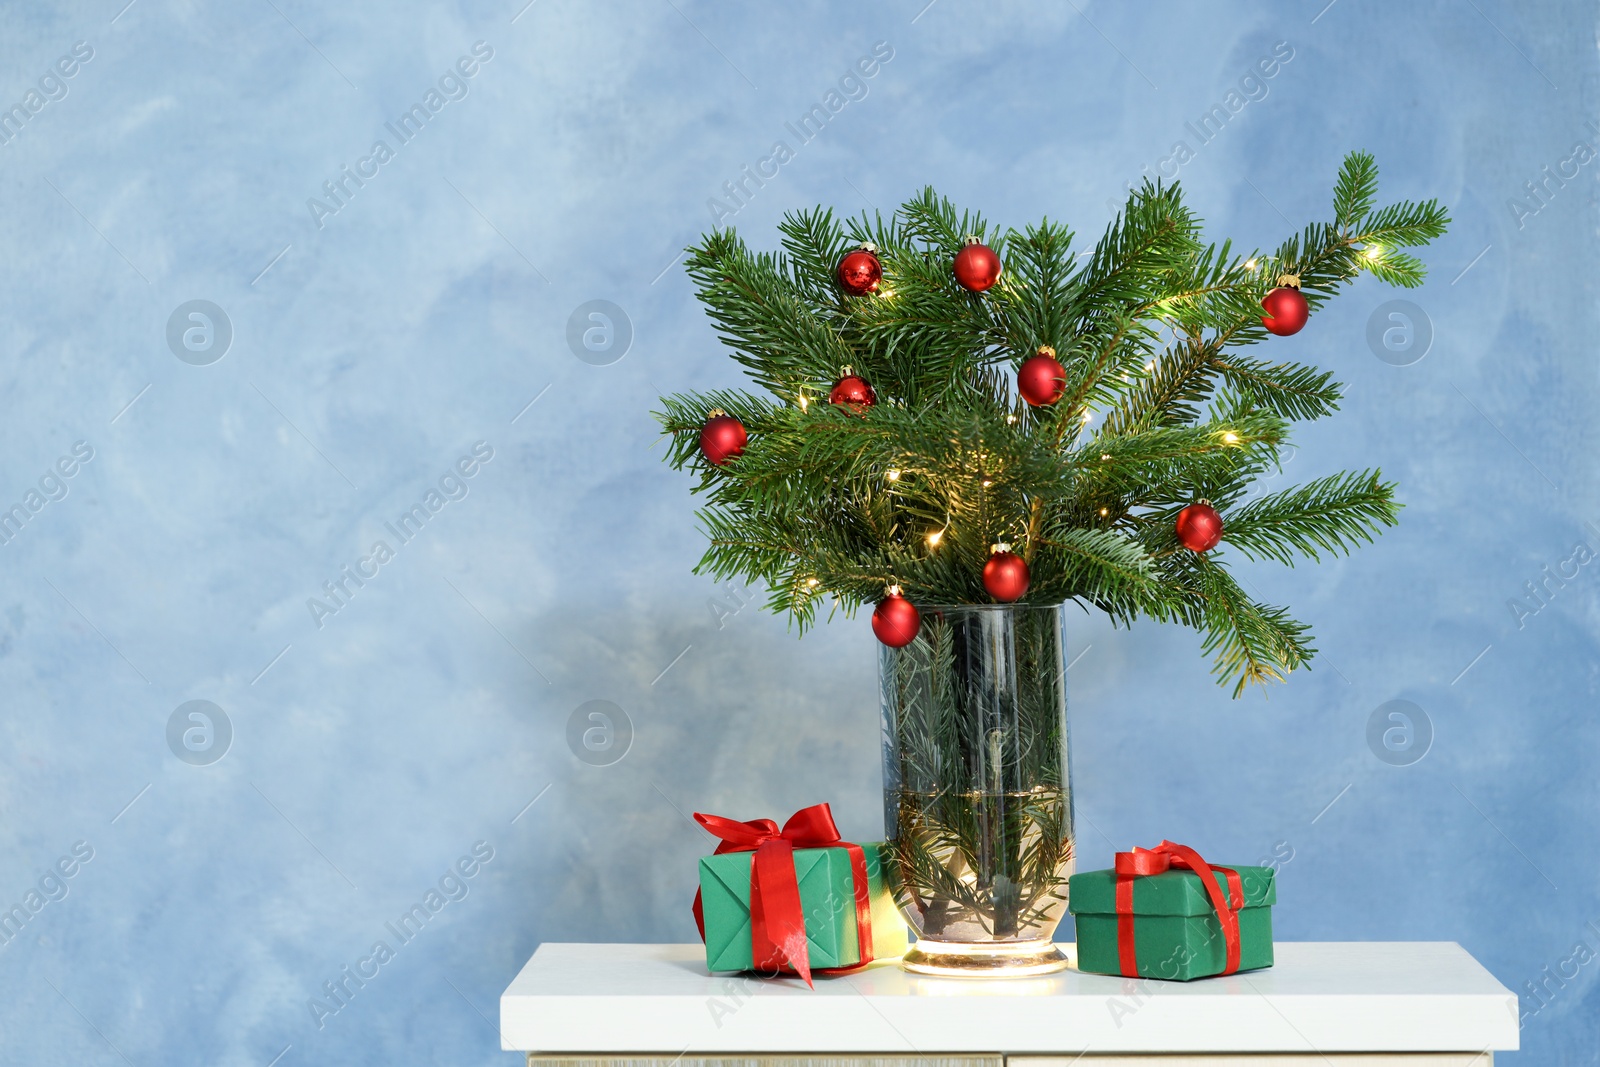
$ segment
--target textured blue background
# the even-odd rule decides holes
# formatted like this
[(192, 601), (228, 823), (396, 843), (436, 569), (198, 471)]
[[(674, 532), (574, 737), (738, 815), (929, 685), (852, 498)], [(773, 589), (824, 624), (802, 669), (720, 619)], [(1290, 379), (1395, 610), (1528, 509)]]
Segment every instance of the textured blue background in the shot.
[[(689, 940), (694, 857), (708, 846), (684, 812), (778, 815), (827, 797), (852, 837), (881, 832), (874, 645), (865, 619), (837, 620), (798, 643), (779, 621), (689, 571), (700, 550), (686, 477), (665, 470), (649, 410), (659, 393), (737, 383), (673, 257), (712, 222), (706, 200), (785, 139), (796, 155), (732, 220), (762, 247), (783, 211), (815, 203), (888, 209), (926, 183), (1008, 225), (1050, 214), (1097, 234), (1125, 185), (1150, 168), (1278, 41), (1294, 56), (1179, 175), (1212, 232), (1263, 247), (1329, 210), (1330, 180), (1347, 149), (1377, 154), (1385, 199), (1439, 197), (1455, 216), (1424, 289), (1403, 295), (1366, 280), (1272, 352), (1334, 368), (1349, 387), (1345, 413), (1307, 431), (1282, 483), (1343, 467), (1379, 465), (1402, 485), (1403, 525), (1347, 562), (1243, 573), (1317, 628), (1315, 672), (1236, 703), (1211, 682), (1192, 632), (1146, 624), (1121, 632), (1072, 612), (1072, 728), (1083, 863), (1170, 836), (1226, 861), (1283, 861), (1278, 930), (1283, 939), (1457, 939), (1516, 991), (1600, 941), (1596, 565), (1585, 565), (1535, 613), (1507, 606), (1600, 522), (1594, 467), (1596, 161), (1537, 203), (1523, 187), (1597, 135), (1594, 4), (1391, 4), (982, 6), (942, 0), (761, 10), (696, 0), (420, 4), (99, 0), (92, 5), (5, 4), (0, 105), (20, 100), (78, 40), (94, 54), (1, 150), (0, 506), (19, 502), (79, 440), (94, 455), (0, 552), (0, 904), (18, 903), (79, 840), (94, 853), (0, 952), (0, 1062), (111, 1064), (505, 1064), (494, 1025), (497, 995), (540, 940)], [(1600, 1043), (1600, 964), (1571, 962), (1541, 1000), (1525, 994), (1522, 1064), (1594, 1063)], [(494, 459), (320, 629), (306, 605), (480, 440)], [(480, 840), (494, 858), (338, 1012), (315, 1022), (308, 1004)], [(320, 229), (306, 202), (369, 149), (478, 40), (494, 57)], [(1426, 359), (1396, 368), (1368, 350), (1368, 315), (1398, 294), (1423, 307), (1435, 333)], [(636, 732), (625, 759), (597, 768), (568, 749), (567, 717), (592, 698), (619, 704)], [(597, 297), (624, 307), (636, 334), (624, 359), (594, 367), (568, 349), (568, 315)], [(1396, 697), (1421, 706), (1436, 736), (1419, 763), (1389, 766), (1366, 743), (1368, 715)], [(168, 350), (168, 316), (194, 298), (221, 305), (235, 333), (224, 359), (194, 367)], [(234, 732), (224, 759), (194, 767), (168, 750), (167, 719), (189, 699), (220, 704)], [(811, 144), (784, 131), (880, 40), (894, 55)]]

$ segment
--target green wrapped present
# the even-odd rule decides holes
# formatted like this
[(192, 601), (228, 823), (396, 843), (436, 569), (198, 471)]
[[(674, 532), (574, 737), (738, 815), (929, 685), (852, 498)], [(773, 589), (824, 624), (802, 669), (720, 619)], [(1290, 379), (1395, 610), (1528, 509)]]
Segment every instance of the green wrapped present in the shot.
[[(796, 971), (809, 980), (810, 971), (854, 968), (875, 959), (900, 957), (907, 949), (907, 930), (892, 897), (886, 877), (888, 854), (883, 842), (856, 846), (840, 841), (824, 804), (798, 812), (781, 833), (770, 820), (741, 823), (696, 813), (696, 819), (724, 841), (717, 854), (700, 859), (696, 916), (705, 943), (707, 968), (712, 971)], [(863, 939), (858, 916), (857, 873), (863, 875), (871, 935)], [(753, 878), (760, 884), (760, 917), (752, 919)], [(796, 833), (796, 819), (802, 827), (825, 820), (825, 825)], [(790, 885), (798, 891), (797, 899), (789, 897)], [(858, 871), (855, 850), (864, 864)]]
[(1175, 980), (1185, 980), (1270, 967), (1273, 963), (1271, 908), (1276, 899), (1274, 871), (1261, 866), (1212, 867), (1190, 848), (1164, 841), (1156, 849), (1117, 854), (1115, 868), (1077, 874), (1069, 880), (1069, 908), (1076, 920), (1078, 969), (1085, 972)]

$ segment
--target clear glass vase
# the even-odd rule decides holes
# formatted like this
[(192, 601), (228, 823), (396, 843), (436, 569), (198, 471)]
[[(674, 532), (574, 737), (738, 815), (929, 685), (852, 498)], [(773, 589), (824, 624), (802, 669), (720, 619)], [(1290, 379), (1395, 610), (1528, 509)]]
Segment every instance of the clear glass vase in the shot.
[(1051, 939), (1065, 911), (1074, 854), (1061, 607), (993, 605), (924, 609), (918, 638), (900, 650), (882, 646), (880, 662), (886, 827), (895, 862), (891, 874), (899, 907), (918, 937), (902, 964), (918, 973), (1003, 976), (1048, 973), (1068, 964)]

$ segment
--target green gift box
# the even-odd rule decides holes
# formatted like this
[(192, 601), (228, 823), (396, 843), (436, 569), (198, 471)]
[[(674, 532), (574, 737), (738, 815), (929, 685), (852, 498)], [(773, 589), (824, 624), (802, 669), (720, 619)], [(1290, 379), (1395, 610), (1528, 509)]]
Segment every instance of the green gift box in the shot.
[[(1133, 937), (1139, 976), (1183, 981), (1221, 974), (1226, 967), (1226, 944), (1222, 926), (1199, 873), (1174, 867), (1161, 873), (1132, 877)], [(1069, 908), (1076, 921), (1078, 969), (1084, 972), (1121, 975), (1119, 948), (1119, 917), (1116, 904), (1118, 873), (1113, 869), (1079, 873), (1069, 879)], [(1239, 972), (1273, 966), (1271, 907), (1276, 900), (1274, 871), (1267, 867), (1235, 866), (1241, 882), (1243, 907), (1237, 912), (1240, 944)], [(1215, 867), (1212, 872), (1225, 898), (1229, 899), (1228, 879)]]
[[(806, 933), (810, 968), (817, 969), (854, 966), (861, 961), (853, 875), (849, 851), (841, 847), (795, 849), (792, 853)], [(699, 866), (707, 968), (713, 972), (754, 969), (750, 907), (752, 850), (702, 857)], [(899, 958), (907, 949), (907, 928), (895, 905), (886, 880), (887, 852), (883, 842), (862, 845), (868, 874), (873, 958)]]

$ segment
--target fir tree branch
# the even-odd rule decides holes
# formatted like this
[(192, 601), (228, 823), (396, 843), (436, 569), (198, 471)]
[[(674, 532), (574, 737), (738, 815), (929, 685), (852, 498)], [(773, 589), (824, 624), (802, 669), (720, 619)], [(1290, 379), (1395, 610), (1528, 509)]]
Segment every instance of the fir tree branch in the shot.
[(1399, 505), (1393, 500), (1394, 484), (1382, 482), (1378, 471), (1333, 475), (1284, 491), (1261, 497), (1226, 515), (1224, 541), (1251, 558), (1270, 558), (1291, 566), (1297, 553), (1319, 562), (1323, 553), (1334, 555), (1348, 554), (1358, 543), (1370, 543), (1382, 527), (1397, 525)]
[(1196, 588), (1202, 603), (1203, 652), (1213, 657), (1213, 672), (1221, 682), (1234, 681), (1233, 695), (1238, 698), (1248, 685), (1285, 680), (1290, 672), (1305, 664), (1314, 653), (1307, 638), (1307, 627), (1289, 617), (1283, 609), (1259, 604), (1246, 595), (1222, 567), (1206, 556), (1196, 556)]
[[(1304, 625), (1246, 596), (1227, 574), (1225, 551), (1196, 555), (1178, 544), (1172, 525), (1180, 509), (1204, 497), (1224, 514), (1225, 542), (1245, 557), (1283, 562), (1347, 552), (1395, 521), (1394, 488), (1373, 471), (1335, 475), (1289, 490), (1253, 497), (1258, 478), (1277, 467), (1291, 421), (1321, 418), (1337, 410), (1341, 388), (1325, 370), (1242, 354), (1242, 347), (1271, 341), (1261, 321), (1261, 299), (1283, 274), (1296, 274), (1313, 314), (1363, 271), (1399, 287), (1421, 284), (1424, 266), (1412, 250), (1441, 235), (1449, 218), (1434, 200), (1377, 207), (1377, 169), (1369, 154), (1351, 153), (1334, 184), (1333, 220), (1310, 223), (1267, 254), (1235, 255), (1229, 242), (1206, 244), (1177, 187), (1149, 184), (1136, 191), (1084, 261), (1073, 257), (1071, 230), (1051, 221), (1001, 232), (927, 188), (891, 216), (840, 220), (821, 207), (785, 217), (779, 252), (753, 253), (732, 230), (711, 233), (690, 251), (687, 268), (718, 335), (766, 396), (726, 390), (663, 397), (658, 410), (669, 464), (694, 473), (708, 545), (696, 571), (767, 585), (767, 605), (806, 629), (824, 601), (847, 613), (878, 600), (891, 582), (919, 605), (989, 603), (980, 575), (992, 543), (1007, 541), (1028, 560), (1033, 581), (1025, 603), (1093, 603), (1120, 624), (1145, 616), (1199, 628), (1220, 679), (1244, 686), (1282, 677), (1313, 655)], [(1030, 408), (1015, 394), (1014, 370), (1043, 344), (1054, 348), (1065, 369), (1065, 395), (1052, 406)], [(1000, 284), (979, 295), (956, 285), (950, 264), (969, 234), (989, 243), (1006, 263)], [(876, 294), (852, 297), (839, 290), (834, 273), (840, 256), (865, 240), (877, 245), (885, 276)], [(742, 454), (714, 467), (699, 454), (700, 431), (715, 408), (738, 418), (750, 436)], [(873, 383), (878, 403), (863, 413), (830, 406), (826, 393), (847, 365)]]
[(1337, 410), (1341, 392), (1331, 373), (1294, 363), (1270, 364), (1240, 356), (1226, 356), (1215, 360), (1214, 366), (1228, 386), (1251, 402), (1288, 419), (1309, 420), (1323, 417)]
[(1360, 224), (1370, 211), (1376, 199), (1378, 174), (1374, 156), (1364, 152), (1352, 152), (1345, 158), (1336, 181), (1334, 193), (1335, 225), (1341, 233), (1347, 234)]

